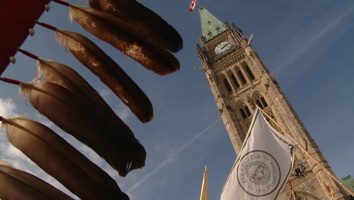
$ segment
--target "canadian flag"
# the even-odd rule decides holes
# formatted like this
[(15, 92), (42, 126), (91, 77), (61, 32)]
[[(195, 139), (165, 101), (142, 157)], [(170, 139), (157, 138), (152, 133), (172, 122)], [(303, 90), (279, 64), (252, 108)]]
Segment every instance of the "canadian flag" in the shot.
[(196, 3), (197, 0), (192, 0), (191, 4), (190, 5), (189, 12), (192, 12), (194, 10)]

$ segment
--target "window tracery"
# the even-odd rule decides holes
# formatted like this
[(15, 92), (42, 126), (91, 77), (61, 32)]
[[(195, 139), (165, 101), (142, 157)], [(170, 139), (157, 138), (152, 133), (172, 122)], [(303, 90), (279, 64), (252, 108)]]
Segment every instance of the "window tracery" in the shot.
[(257, 95), (256, 100), (256, 104), (262, 109), (266, 108), (267, 106), (268, 108), (268, 104), (263, 96), (259, 95)]
[(239, 110), (243, 118), (244, 119), (249, 118), (247, 117), (251, 116), (251, 113), (247, 105), (243, 104), (241, 105)]

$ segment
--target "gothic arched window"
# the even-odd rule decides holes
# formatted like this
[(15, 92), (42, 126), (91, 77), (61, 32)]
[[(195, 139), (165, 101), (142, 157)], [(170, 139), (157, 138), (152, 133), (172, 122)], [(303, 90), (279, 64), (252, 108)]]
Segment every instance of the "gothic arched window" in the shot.
[(231, 86), (229, 82), (225, 77), (223, 80), (225, 86), (229, 93), (230, 92), (231, 94), (232, 90)]
[(267, 107), (268, 107), (268, 105), (265, 99), (263, 99), (265, 98), (259, 95), (257, 98), (256, 103), (261, 109), (263, 109)]
[(243, 118), (245, 119), (249, 117), (250, 115), (251, 117), (251, 113), (247, 105), (242, 104), (240, 110), (240, 112)]

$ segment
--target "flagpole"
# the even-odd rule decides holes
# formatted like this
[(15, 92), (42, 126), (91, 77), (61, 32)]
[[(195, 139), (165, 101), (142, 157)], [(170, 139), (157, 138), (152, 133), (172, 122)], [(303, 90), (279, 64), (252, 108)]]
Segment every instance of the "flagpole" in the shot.
[(204, 171), (202, 185), (201, 189), (200, 200), (208, 200), (208, 170), (207, 166), (205, 166), (205, 170)]
[(326, 168), (309, 153), (306, 150), (303, 146), (298, 143), (294, 137), (293, 137), (288, 133), (273, 119), (264, 111), (257, 105), (256, 105), (261, 112), (275, 124), (282, 130), (284, 134), (292, 140), (293, 140), (296, 145), (308, 156), (322, 169), (329, 174), (332, 179), (333, 179), (340, 185), (349, 193), (354, 197), (354, 192), (353, 192), (343, 183), (335, 176), (334, 176), (332, 172), (331, 172)]
[(198, 0), (197, 3), (198, 8), (199, 10), (202, 6), (200, 2), (200, 0)]

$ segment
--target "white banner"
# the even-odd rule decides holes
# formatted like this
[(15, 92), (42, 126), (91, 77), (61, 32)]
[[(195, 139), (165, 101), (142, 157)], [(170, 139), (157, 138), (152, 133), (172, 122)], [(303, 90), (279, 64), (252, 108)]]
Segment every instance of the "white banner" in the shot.
[(253, 118), (244, 143), (234, 165), (224, 186), (221, 196), (221, 200), (274, 200), (278, 195), (283, 185), (285, 184), (290, 172), (292, 165), (295, 144), (286, 138), (269, 125), (259, 110), (257, 108)]

